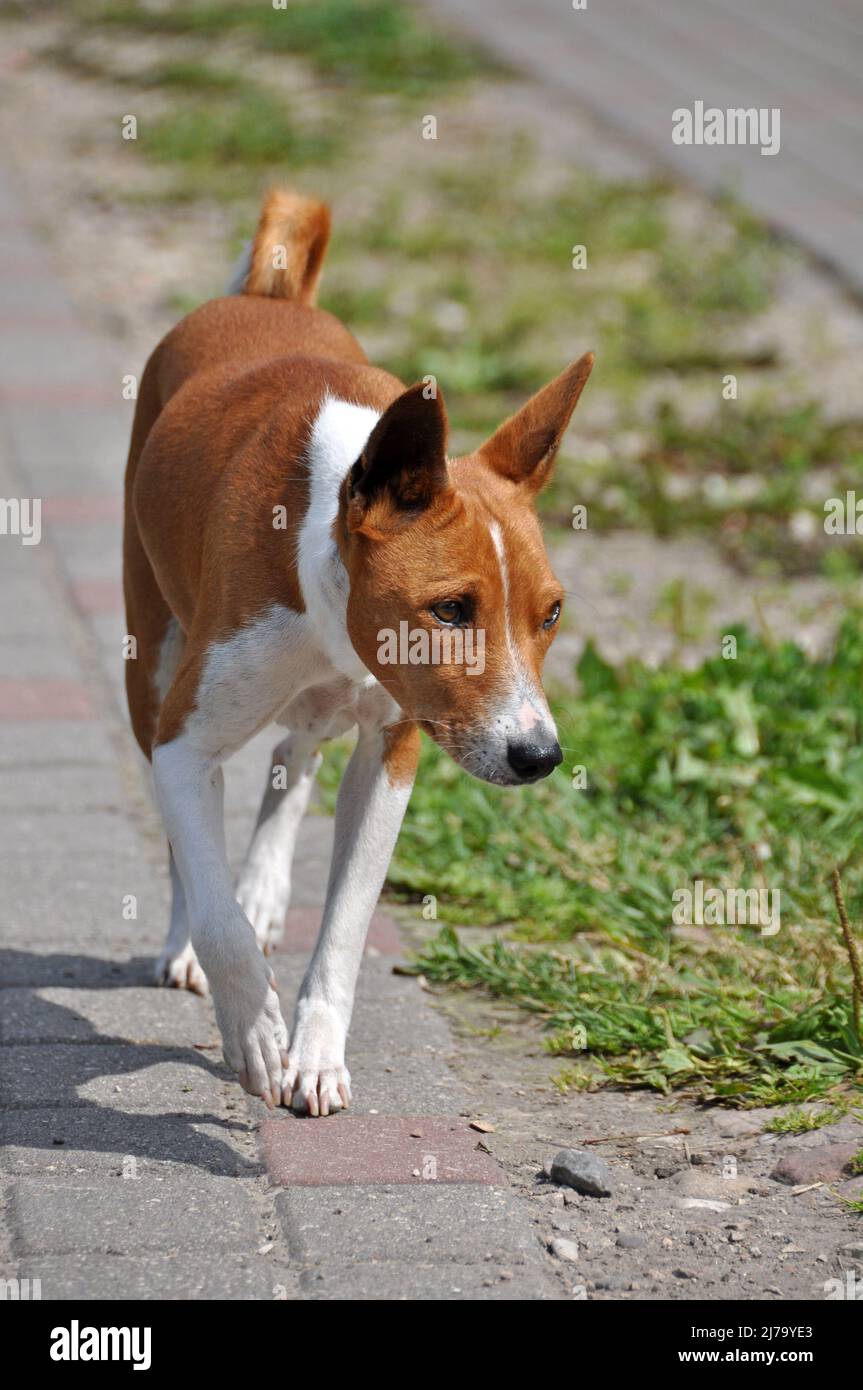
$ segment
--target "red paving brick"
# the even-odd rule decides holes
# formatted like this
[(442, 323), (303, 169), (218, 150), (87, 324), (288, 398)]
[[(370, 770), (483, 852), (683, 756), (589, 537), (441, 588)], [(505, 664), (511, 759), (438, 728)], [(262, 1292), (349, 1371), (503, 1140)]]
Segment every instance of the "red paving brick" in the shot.
[(281, 1186), (374, 1185), (380, 1184), (459, 1183), (500, 1184), (502, 1174), (491, 1156), (478, 1147), (480, 1137), (463, 1119), (342, 1114), (321, 1119), (284, 1116), (263, 1120), (259, 1133), (264, 1160), (271, 1180)]
[(78, 606), (84, 613), (93, 614), (123, 612), (124, 604), (122, 587), (118, 579), (76, 581), (72, 586), (73, 595)]
[(0, 679), (0, 719), (10, 720), (33, 721), (59, 719), (92, 719), (96, 717), (96, 711), (86, 687), (72, 680), (34, 679)]
[[(318, 908), (291, 908), (287, 913), (284, 936), (277, 949), (281, 952), (308, 952), (315, 944), (322, 920), (322, 910)], [(401, 955), (403, 950), (395, 920), (383, 913), (377, 911), (372, 919), (366, 942), (366, 950), (371, 949), (381, 954)]]
[(119, 496), (103, 494), (85, 495), (78, 496), (48, 496), (43, 498), (42, 509), (43, 520), (58, 523), (83, 523), (120, 520), (122, 513), (122, 503)]

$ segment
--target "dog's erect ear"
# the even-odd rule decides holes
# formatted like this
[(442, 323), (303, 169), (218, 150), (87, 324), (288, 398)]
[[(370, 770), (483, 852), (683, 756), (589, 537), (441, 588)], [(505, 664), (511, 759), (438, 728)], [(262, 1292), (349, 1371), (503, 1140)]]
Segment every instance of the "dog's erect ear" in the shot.
[(537, 491), (548, 481), (557, 451), (594, 362), (594, 353), (587, 353), (536, 394), (515, 414), (505, 421), (479, 451), (480, 457), (497, 472), (515, 482), (523, 483), (533, 492)]
[(442, 398), (436, 390), (434, 397), (427, 397), (428, 386), (418, 383), (406, 391), (392, 403), (377, 422), (359, 458), (352, 468), (347, 481), (347, 524), (350, 531), (362, 530), (370, 535), (418, 515), (448, 486), (446, 462), (447, 418)]

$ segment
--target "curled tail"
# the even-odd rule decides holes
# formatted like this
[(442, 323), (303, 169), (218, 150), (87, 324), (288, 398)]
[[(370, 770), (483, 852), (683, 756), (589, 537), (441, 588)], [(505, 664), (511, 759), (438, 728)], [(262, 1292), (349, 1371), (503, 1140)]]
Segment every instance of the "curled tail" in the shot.
[(327, 205), (286, 189), (274, 189), (265, 198), (254, 242), (235, 272), (227, 292), (289, 299), (309, 306), (314, 304), (323, 261), (330, 235), (330, 211)]

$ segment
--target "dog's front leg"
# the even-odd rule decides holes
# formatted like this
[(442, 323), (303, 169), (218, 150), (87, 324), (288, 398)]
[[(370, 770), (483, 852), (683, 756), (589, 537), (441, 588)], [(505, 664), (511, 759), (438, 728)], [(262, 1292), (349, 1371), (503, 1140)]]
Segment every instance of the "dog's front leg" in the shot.
[(271, 973), (258, 947), (250, 924), (236, 901), (225, 851), (222, 796), (223, 774), (217, 759), (206, 756), (186, 733), (154, 749), (153, 766), (156, 795), (185, 892), (192, 943), (208, 980), (223, 1041), (224, 1058), (249, 1093), (260, 1096), (268, 1105), (279, 1104), (287, 1035)]
[(419, 733), (414, 725), (400, 724), (387, 728), (361, 725), (358, 743), (344, 775), (338, 797), (335, 822), (335, 843), (321, 931), (300, 991), (289, 1049), (289, 1062), (283, 1081), (283, 1103), (313, 1115), (327, 1115), (350, 1102), (350, 1077), (345, 1065), (345, 1045), (353, 1006), (354, 994), (368, 926), (378, 899), (410, 795), (419, 753)]

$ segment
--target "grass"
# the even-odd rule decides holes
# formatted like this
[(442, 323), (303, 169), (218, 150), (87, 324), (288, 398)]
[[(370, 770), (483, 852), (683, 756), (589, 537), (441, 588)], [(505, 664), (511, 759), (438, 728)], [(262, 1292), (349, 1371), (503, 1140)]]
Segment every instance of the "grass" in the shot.
[[(744, 572), (769, 572), (790, 576), (820, 571), (839, 578), (844, 568), (851, 574), (863, 567), (863, 536), (838, 537), (825, 532), (825, 502), (850, 490), (863, 497), (863, 420), (827, 422), (814, 402), (783, 411), (765, 401), (741, 409), (727, 402), (701, 425), (686, 425), (671, 402), (665, 401), (656, 410), (649, 445), (633, 460), (610, 460), (599, 469), (573, 466), (581, 481), (578, 497), (588, 506), (591, 527), (602, 530), (622, 526), (643, 526), (662, 538), (686, 530), (710, 536), (731, 563)], [(565, 522), (571, 490), (570, 472), (557, 485), (548, 503), (548, 514)]]
[(282, 103), (262, 91), (241, 89), (226, 95), (221, 92), (218, 100), (201, 96), (186, 98), (173, 110), (158, 118), (151, 129), (142, 133), (145, 150), (154, 158), (183, 165), (185, 178), (195, 171), (207, 173), (233, 166), (257, 176), (260, 169), (289, 164), (295, 168), (328, 160), (336, 149), (335, 137), (326, 131), (299, 127)]
[[(834, 912), (828, 873), (841, 863), (851, 919), (859, 921), (863, 900), (860, 855), (863, 832), (863, 617), (856, 611), (847, 617), (830, 660), (813, 661), (791, 642), (776, 647), (739, 629), (736, 659), (713, 658), (692, 672), (671, 665), (654, 672), (636, 661), (614, 671), (589, 646), (579, 664), (580, 694), (559, 699), (556, 712), (568, 763), (587, 767), (587, 789), (575, 791), (565, 770), (529, 791), (502, 791), (472, 781), (430, 744), (390, 873), (391, 889), (406, 903), (434, 893), (441, 922), (507, 925), (508, 939), (469, 944), (446, 926), (426, 947), (417, 966), (430, 980), (484, 990), (536, 1014), (546, 1026), (550, 1051), (577, 1061), (569, 1085), (585, 1074), (585, 1063), (611, 1081), (668, 1090), (685, 1085), (704, 1097), (742, 1104), (803, 1103), (863, 1074), (863, 1044), (853, 1020), (850, 968)], [(748, 926), (674, 927), (674, 894), (699, 879), (718, 888), (763, 888), (781, 893), (781, 931), (771, 938)], [(346, 753), (339, 749), (326, 763), (325, 784), (331, 797)], [(572, 1041), (586, 1033), (586, 1057)]]
[(307, 58), (328, 80), (364, 91), (418, 96), (429, 95), (481, 73), (487, 75), (499, 69), (469, 41), (452, 41), (402, 0), (287, 0), (283, 8), (275, 9), (270, 0), (171, 0), (170, 5), (149, 5), (137, 0), (72, 0), (73, 13), (87, 25), (213, 41), (238, 35), (268, 53), (284, 53)]
[(773, 1117), (765, 1127), (768, 1132), (796, 1135), (815, 1131), (841, 1118), (848, 1111), (846, 1106), (833, 1106), (816, 1111), (793, 1108)]

